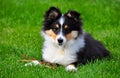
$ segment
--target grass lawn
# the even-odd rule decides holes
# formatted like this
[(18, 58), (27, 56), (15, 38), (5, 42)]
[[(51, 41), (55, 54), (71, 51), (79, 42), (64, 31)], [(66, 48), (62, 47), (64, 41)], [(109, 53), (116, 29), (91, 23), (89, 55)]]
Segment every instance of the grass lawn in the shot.
[[(120, 38), (120, 0), (0, 0), (0, 78), (120, 78)], [(40, 30), (42, 26), (43, 17), (45, 12), (50, 6), (55, 6), (59, 7), (62, 11), (63, 13), (70, 9), (73, 9), (78, 11), (81, 12), (84, 23), (84, 30), (90, 33), (98, 40), (102, 41), (106, 48), (111, 52), (111, 56), (109, 60), (104, 59), (100, 61), (96, 61), (93, 63), (87, 63), (89, 64), (79, 66), (78, 71), (75, 73), (71, 72), (67, 72), (65, 71), (63, 66), (58, 67), (56, 70), (51, 69), (43, 66), (33, 66), (25, 67), (24, 64), (26, 63), (22, 63), (18, 61), (24, 59), (21, 55), (25, 54), (25, 55), (30, 57), (32, 58), (41, 59), (41, 51), (43, 40), (43, 39), (40, 35)]]

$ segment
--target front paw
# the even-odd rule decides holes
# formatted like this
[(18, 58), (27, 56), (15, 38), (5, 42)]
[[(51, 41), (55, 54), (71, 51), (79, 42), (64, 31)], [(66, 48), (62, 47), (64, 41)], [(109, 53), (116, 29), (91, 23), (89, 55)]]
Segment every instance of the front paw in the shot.
[(73, 72), (77, 71), (77, 67), (76, 69), (75, 65), (71, 64), (66, 67), (66, 71), (73, 71)]
[(33, 66), (40, 65), (40, 62), (37, 60), (33, 60), (30, 62), (25, 64), (25, 66)]

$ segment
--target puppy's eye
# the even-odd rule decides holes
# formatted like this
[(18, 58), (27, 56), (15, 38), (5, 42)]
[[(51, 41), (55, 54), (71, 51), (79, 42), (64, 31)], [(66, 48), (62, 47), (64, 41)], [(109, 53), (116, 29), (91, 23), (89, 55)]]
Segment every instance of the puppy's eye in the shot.
[(54, 28), (51, 30), (56, 31), (58, 30), (58, 28)]
[(58, 31), (59, 27), (59, 24), (55, 24), (55, 26), (51, 29), (54, 31)]
[(67, 29), (64, 30), (67, 32), (71, 31), (67, 28)]

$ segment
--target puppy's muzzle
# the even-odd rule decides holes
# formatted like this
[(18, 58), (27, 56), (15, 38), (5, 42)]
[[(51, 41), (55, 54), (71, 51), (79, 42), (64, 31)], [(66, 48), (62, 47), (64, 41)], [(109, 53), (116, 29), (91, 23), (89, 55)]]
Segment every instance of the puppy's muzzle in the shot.
[(58, 38), (58, 42), (60, 46), (61, 45), (63, 44), (63, 39), (62, 38)]

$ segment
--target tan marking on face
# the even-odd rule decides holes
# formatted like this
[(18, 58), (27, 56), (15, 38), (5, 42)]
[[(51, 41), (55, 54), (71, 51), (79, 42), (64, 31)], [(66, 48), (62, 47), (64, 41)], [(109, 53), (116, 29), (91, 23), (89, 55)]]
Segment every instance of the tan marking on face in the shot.
[(55, 40), (57, 35), (52, 31), (52, 29), (48, 30), (44, 32)]
[(75, 39), (78, 35), (78, 31), (72, 31), (72, 32), (66, 35), (67, 42), (68, 41), (71, 39)]
[(66, 24), (64, 28), (67, 29), (68, 27)]
[(57, 29), (58, 27), (59, 29), (59, 25), (58, 24), (55, 25)]

